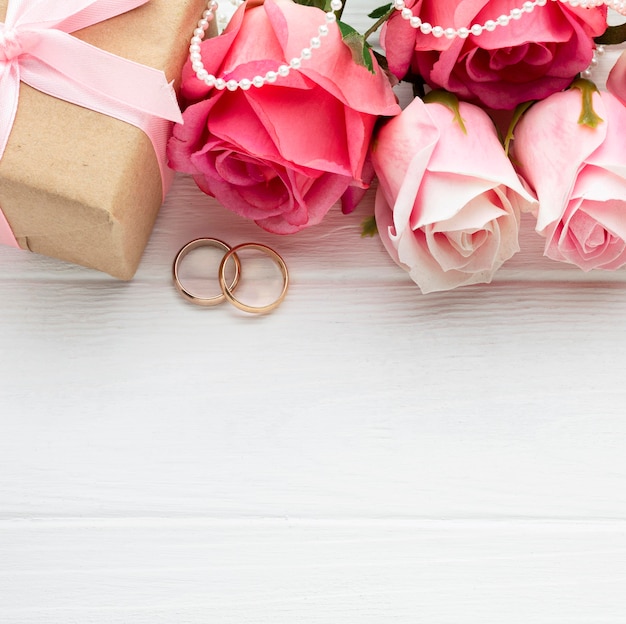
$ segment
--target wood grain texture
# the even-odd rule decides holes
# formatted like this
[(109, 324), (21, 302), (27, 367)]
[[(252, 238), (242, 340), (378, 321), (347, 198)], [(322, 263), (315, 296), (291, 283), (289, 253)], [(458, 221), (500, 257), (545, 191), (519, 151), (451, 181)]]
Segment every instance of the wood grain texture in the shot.
[(0, 551), (11, 572), (0, 571), (0, 608), (4, 621), (37, 624), (150, 622), (156, 624), (218, 622), (228, 624), (252, 623), (401, 622), (425, 622), (443, 624), (466, 622), (525, 624), (529, 622), (578, 624), (618, 622), (626, 609), (624, 562), (625, 538), (621, 524), (589, 524), (409, 522), (376, 521), (314, 522), (282, 520), (158, 520), (18, 522), (0, 525), (6, 538)]
[[(542, 243), (526, 218), (521, 236), (522, 252), (507, 262), (492, 284), (424, 296), (387, 255), (377, 238), (360, 238), (360, 222), (373, 211), (372, 191), (354, 214), (345, 216), (336, 207), (321, 226), (287, 238), (271, 235), (226, 211), (201, 193), (190, 179), (180, 175), (165, 203), (136, 278), (128, 284), (56, 260), (0, 248), (0, 622), (10, 624), (79, 624), (403, 622), (494, 624), (621, 624), (625, 618), (626, 548), (626, 388), (626, 271), (586, 273), (542, 258)], [(196, 236), (215, 236), (234, 244), (252, 240), (272, 245), (286, 258), (293, 284), (283, 305), (271, 315), (254, 319), (226, 306), (202, 310), (182, 301), (170, 282), (171, 263), (179, 247)]]

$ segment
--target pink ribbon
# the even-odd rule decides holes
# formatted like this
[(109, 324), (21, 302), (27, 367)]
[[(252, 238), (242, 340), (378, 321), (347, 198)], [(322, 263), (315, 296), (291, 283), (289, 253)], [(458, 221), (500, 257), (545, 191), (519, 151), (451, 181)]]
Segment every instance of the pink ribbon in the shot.
[[(182, 123), (182, 117), (172, 85), (168, 83), (163, 72), (104, 51), (69, 34), (136, 8), (150, 0), (9, 0), (5, 22), (0, 24), (0, 160), (6, 149), (17, 111), (21, 81), (44, 93), (124, 121), (142, 129), (152, 141), (159, 161), (165, 194), (170, 174), (165, 163), (164, 148), (172, 121)], [(0, 243), (18, 246), (5, 217), (0, 210)]]

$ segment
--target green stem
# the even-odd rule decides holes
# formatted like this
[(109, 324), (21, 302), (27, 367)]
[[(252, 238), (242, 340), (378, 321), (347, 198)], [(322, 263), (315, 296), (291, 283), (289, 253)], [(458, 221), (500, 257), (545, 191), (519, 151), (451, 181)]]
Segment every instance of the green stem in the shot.
[(504, 149), (507, 156), (509, 156), (511, 142), (514, 140), (514, 129), (524, 114), (536, 101), (528, 101), (520, 104), (515, 108), (513, 115), (503, 142)]
[(608, 45), (613, 45), (623, 43), (626, 39), (626, 23), (608, 27), (604, 33), (600, 36), (595, 38), (594, 40), (597, 44)]
[(365, 32), (363, 36), (365, 41), (382, 26), (389, 18), (393, 14), (396, 9), (392, 8), (382, 16)]

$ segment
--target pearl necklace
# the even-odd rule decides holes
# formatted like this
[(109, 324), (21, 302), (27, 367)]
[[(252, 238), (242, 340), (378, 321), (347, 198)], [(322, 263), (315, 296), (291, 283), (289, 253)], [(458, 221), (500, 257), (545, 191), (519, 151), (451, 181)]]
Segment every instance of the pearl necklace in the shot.
[[(251, 78), (225, 80), (208, 73), (203, 64), (201, 54), (201, 44), (218, 7), (218, 0), (209, 0), (207, 7), (197, 25), (190, 42), (189, 57), (196, 77), (210, 87), (220, 90), (249, 90), (252, 86), (259, 88), (267, 84), (275, 83), (279, 78), (288, 76), (291, 70), (299, 70), (303, 61), (311, 59), (314, 50), (320, 48), (323, 40), (329, 33), (329, 25), (337, 21), (335, 11), (340, 11), (343, 5), (341, 0), (331, 0), (331, 11), (325, 12), (325, 23), (317, 27), (317, 35), (311, 38), (308, 47), (303, 48), (299, 56), (292, 58), (287, 64), (282, 64), (274, 71), (269, 71), (264, 75), (257, 75)], [(414, 29), (419, 29), (422, 34), (451, 39), (458, 38), (465, 39), (471, 35), (478, 36), (485, 32), (492, 32), (499, 27), (505, 27), (513, 20), (518, 20), (526, 13), (531, 13), (537, 7), (544, 7), (548, 1), (558, 2), (581, 8), (596, 8), (604, 5), (626, 16), (626, 0), (526, 0), (520, 8), (514, 8), (507, 14), (503, 14), (495, 19), (488, 20), (483, 24), (474, 24), (469, 27), (454, 28), (435, 25), (422, 21), (418, 16), (414, 16), (410, 8), (406, 7), (405, 0), (393, 0), (392, 5)]]
[(339, 11), (342, 7), (342, 0), (331, 0), (331, 11), (325, 13), (325, 23), (319, 26), (317, 30), (318, 34), (310, 39), (309, 46), (303, 49), (298, 57), (292, 58), (288, 64), (282, 64), (274, 71), (268, 71), (264, 76), (258, 75), (250, 78), (244, 78), (238, 81), (234, 80), (224, 80), (208, 73), (203, 65), (200, 50), (200, 45), (209, 26), (214, 17), (218, 4), (216, 0), (209, 0), (207, 7), (198, 23), (197, 27), (194, 31), (189, 47), (190, 59), (196, 76), (208, 86), (221, 90), (226, 89), (233, 91), (238, 89), (247, 90), (254, 86), (259, 88), (266, 84), (276, 82), (278, 78), (288, 76), (291, 70), (300, 68), (303, 60), (309, 60), (312, 56), (313, 50), (321, 47), (322, 39), (329, 34), (329, 24), (336, 22), (335, 11)]

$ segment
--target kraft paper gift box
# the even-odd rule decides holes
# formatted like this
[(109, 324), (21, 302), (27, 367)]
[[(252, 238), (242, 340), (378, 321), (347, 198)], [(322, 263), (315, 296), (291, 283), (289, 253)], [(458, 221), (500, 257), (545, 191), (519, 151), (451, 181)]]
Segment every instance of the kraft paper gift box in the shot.
[[(164, 156), (165, 142), (173, 123), (161, 119), (155, 147), (146, 132), (127, 122), (46, 94), (29, 86), (23, 80), (19, 85), (19, 99), (14, 120), (0, 165), (0, 218), (12, 231), (11, 243), (24, 249), (99, 270), (121, 279), (130, 279), (136, 271), (171, 177)], [(189, 41), (206, 5), (204, 0), (143, 0), (119, 0), (115, 5), (142, 4), (137, 8), (71, 33), (75, 37), (109, 53), (164, 72), (163, 81), (176, 83), (188, 53)], [(0, 85), (2, 81), (2, 61), (8, 57), (7, 45), (11, 45), (5, 24), (8, 4), (35, 5), (29, 0), (0, 0)], [(0, 125), (7, 106), (5, 93), (0, 93)], [(49, 0), (47, 5), (66, 8), (69, 0)], [(98, 4), (98, 0), (71, 0), (74, 5)], [(174, 92), (170, 88), (162, 97), (172, 99), (178, 115)], [(109, 73), (115, 82), (115, 64)], [(87, 62), (74, 58), (73, 65)], [(155, 151), (161, 152), (159, 164)]]

